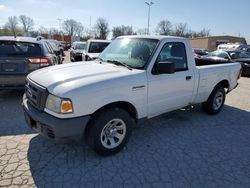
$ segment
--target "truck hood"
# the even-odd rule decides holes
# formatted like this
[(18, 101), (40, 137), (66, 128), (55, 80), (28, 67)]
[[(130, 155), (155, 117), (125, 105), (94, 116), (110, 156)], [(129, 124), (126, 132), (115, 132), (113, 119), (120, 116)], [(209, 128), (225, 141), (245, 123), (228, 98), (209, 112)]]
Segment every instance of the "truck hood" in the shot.
[(93, 83), (101, 82), (117, 78), (124, 77), (142, 72), (145, 70), (128, 70), (126, 67), (118, 66), (108, 63), (99, 63), (95, 61), (88, 62), (82, 62), (71, 64), (66, 64), (53, 66), (35, 71), (29, 74), (27, 77), (36, 83), (48, 89), (52, 93), (56, 94), (61, 94), (76, 88), (89, 85), (93, 85)]

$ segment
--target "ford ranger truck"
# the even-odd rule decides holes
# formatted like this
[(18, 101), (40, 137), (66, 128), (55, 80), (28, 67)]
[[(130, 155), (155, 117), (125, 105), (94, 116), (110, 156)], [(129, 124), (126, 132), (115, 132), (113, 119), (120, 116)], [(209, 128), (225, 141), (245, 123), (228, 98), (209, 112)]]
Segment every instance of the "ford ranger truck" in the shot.
[(235, 88), (240, 75), (241, 67), (240, 63), (232, 63), (213, 65), (196, 66), (191, 45), (188, 39), (168, 36), (123, 36), (116, 39), (105, 49), (95, 61), (81, 62), (54, 66), (35, 71), (28, 75), (26, 81), (26, 91), (23, 98), (23, 106), (25, 118), (29, 126), (46, 137), (58, 141), (85, 139), (91, 148), (100, 155), (111, 155), (120, 151), (124, 146), (130, 137), (132, 128), (142, 119), (147, 119), (193, 104), (201, 103), (205, 112), (212, 115), (219, 113), (223, 107), (226, 94)]

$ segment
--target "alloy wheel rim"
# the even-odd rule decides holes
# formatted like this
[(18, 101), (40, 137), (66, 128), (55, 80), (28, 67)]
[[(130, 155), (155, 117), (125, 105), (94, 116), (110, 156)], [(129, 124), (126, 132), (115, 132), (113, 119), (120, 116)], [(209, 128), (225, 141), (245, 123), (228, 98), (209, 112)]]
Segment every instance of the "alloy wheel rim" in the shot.
[(115, 148), (121, 144), (125, 137), (126, 133), (126, 125), (124, 121), (120, 119), (112, 119), (106, 124), (102, 130), (100, 137), (102, 145), (106, 148), (108, 149), (112, 149)]
[(214, 99), (213, 106), (214, 110), (217, 110), (222, 106), (223, 102), (223, 97), (224, 99), (223, 94), (222, 92), (217, 92), (217, 94), (216, 94)]

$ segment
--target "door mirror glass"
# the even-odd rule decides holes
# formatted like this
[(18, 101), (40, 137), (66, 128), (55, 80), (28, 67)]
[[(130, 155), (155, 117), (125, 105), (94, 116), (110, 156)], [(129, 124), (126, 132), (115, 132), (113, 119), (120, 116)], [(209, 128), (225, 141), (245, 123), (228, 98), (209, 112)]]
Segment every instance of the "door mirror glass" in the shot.
[(159, 62), (157, 65), (156, 70), (156, 74), (173, 74), (175, 71), (175, 64), (172, 62), (166, 61), (164, 62)]

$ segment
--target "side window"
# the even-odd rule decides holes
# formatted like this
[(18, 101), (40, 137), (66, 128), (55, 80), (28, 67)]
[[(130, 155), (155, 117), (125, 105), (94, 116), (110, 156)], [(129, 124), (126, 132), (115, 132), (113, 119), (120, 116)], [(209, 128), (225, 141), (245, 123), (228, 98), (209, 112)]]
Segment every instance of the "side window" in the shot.
[(54, 53), (52, 48), (48, 42), (45, 42), (45, 45), (49, 53), (52, 54)]
[(171, 43), (166, 43), (163, 47), (160, 53), (157, 58), (157, 62), (155, 63), (167, 61), (172, 62), (175, 64), (175, 71), (183, 71), (188, 70), (188, 66), (187, 61), (186, 51), (184, 43), (178, 42), (169, 42)]

